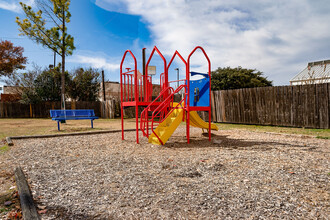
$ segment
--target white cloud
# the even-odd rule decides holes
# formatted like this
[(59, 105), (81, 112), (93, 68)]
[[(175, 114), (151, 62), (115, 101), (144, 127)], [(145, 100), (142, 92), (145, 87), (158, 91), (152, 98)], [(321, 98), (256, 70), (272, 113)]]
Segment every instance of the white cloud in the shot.
[(69, 62), (82, 64), (92, 66), (93, 68), (97, 68), (106, 70), (111, 72), (119, 69), (119, 65), (118, 63), (114, 64), (109, 62), (103, 57), (97, 57), (80, 55), (76, 55), (69, 59)]
[[(20, 1), (16, 0), (0, 0), (0, 9), (8, 10), (14, 12), (19, 13), (21, 10), (21, 6), (19, 4)], [(24, 3), (28, 5), (33, 6), (35, 1), (36, 0), (24, 0), (26, 1), (21, 1)]]
[(113, 11), (121, 13), (125, 13), (127, 12), (127, 8), (125, 3), (121, 1), (115, 0), (96, 0), (95, 3), (96, 5), (109, 11)]
[[(277, 84), (288, 84), (290, 79), (307, 65), (307, 62), (316, 60), (329, 59), (330, 43), (330, 22), (330, 5), (328, 0), (296, 0), (260, 1), (248, 0), (244, 1), (238, 0), (211, 0), (207, 1), (197, 0), (169, 0), (165, 1), (143, 0), (123, 0), (119, 1), (126, 4), (126, 12), (142, 16), (147, 22), (154, 38), (154, 43), (166, 55), (172, 55), (177, 49), (185, 58), (196, 45), (203, 46), (212, 61), (212, 69), (225, 66), (255, 68), (261, 71)], [(99, 6), (109, 10), (105, 5), (115, 2), (111, 0), (98, 0)], [(124, 8), (120, 6), (118, 12), (123, 12)], [(197, 63), (200, 59), (197, 55), (194, 59)]]
[(16, 3), (10, 3), (6, 1), (0, 1), (0, 8), (6, 10), (7, 10), (15, 12), (19, 12), (20, 8), (20, 6)]

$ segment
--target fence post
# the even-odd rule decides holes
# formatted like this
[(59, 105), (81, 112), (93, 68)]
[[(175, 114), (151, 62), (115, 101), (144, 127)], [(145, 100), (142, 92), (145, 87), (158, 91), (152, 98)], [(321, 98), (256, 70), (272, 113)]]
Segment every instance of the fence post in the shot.
[(32, 110), (32, 106), (33, 105), (29, 104), (30, 110), (30, 118), (34, 117), (33, 116)]
[(0, 117), (3, 118), (4, 118), (3, 108), (4, 106), (3, 102), (0, 102)]
[(214, 91), (211, 91), (211, 113), (212, 111), (211, 117), (212, 119), (211, 120), (212, 122), (216, 122), (215, 112), (215, 108), (214, 95)]
[(74, 110), (76, 109), (76, 102), (77, 101), (73, 100), (71, 102), (71, 109)]

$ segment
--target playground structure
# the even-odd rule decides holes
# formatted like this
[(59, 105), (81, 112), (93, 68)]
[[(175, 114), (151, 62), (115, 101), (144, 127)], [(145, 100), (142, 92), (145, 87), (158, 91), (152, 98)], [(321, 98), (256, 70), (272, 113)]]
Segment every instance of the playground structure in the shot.
[[(175, 51), (168, 65), (166, 59), (155, 45), (152, 51), (147, 62), (143, 61), (143, 75), (138, 71), (136, 58), (130, 50), (125, 51), (120, 66), (121, 109), (121, 118), (122, 138), (124, 141), (124, 119), (123, 110), (127, 107), (135, 107), (136, 121), (136, 142), (139, 143), (139, 129), (147, 137), (150, 143), (160, 145), (164, 145), (182, 121), (186, 121), (186, 129), (187, 143), (190, 143), (190, 125), (208, 130), (208, 136), (211, 141), (211, 130), (218, 130), (217, 126), (211, 123), (211, 65), (210, 60), (205, 51), (202, 47), (198, 46), (189, 54), (187, 61), (182, 57), (178, 51)], [(158, 96), (153, 99), (152, 94), (152, 78), (148, 73), (148, 67), (155, 53), (159, 55), (163, 62), (163, 71), (160, 75), (160, 92)], [(208, 68), (207, 73), (190, 72), (191, 62), (191, 57), (197, 50), (201, 50), (208, 63)], [(172, 81), (168, 81), (168, 75), (169, 69), (176, 56), (183, 62), (185, 68), (186, 78)], [(123, 70), (123, 65), (127, 55), (130, 54), (133, 60), (134, 68), (126, 68), (125, 73)], [(208, 122), (203, 121), (199, 116), (196, 111), (208, 111), (209, 115)], [(175, 94), (183, 94), (180, 101), (176, 102), (174, 100)], [(178, 83), (179, 81), (183, 83), (175, 89), (169, 84), (173, 83)], [(191, 80), (190, 76), (199, 75), (200, 79), (195, 80)], [(145, 107), (140, 116), (140, 124), (139, 121), (139, 107)]]

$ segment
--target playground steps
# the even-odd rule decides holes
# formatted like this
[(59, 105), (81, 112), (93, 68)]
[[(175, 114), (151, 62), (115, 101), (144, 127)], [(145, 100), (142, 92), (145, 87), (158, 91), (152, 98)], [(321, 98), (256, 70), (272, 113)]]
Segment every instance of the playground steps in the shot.
[[(183, 109), (175, 109), (163, 122), (158, 125), (158, 126), (154, 131), (162, 141), (164, 145), (182, 121), (183, 113)], [(149, 143), (160, 145), (162, 144), (159, 140), (155, 135), (153, 132), (149, 137)]]

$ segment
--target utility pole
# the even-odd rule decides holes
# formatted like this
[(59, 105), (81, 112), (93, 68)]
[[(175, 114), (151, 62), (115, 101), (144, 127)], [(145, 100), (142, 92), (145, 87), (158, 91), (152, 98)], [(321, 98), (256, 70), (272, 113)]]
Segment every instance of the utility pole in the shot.
[(54, 50), (54, 69), (56, 66), (56, 52)]
[(177, 89), (179, 86), (179, 68), (175, 68), (175, 69), (177, 72)]
[(103, 93), (103, 101), (106, 101), (105, 84), (104, 75), (104, 70), (102, 70), (102, 85), (103, 89), (102, 87)]

